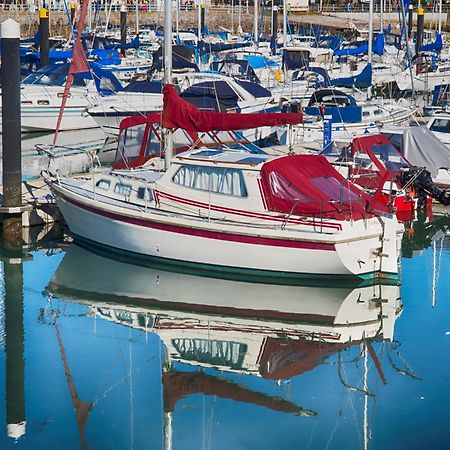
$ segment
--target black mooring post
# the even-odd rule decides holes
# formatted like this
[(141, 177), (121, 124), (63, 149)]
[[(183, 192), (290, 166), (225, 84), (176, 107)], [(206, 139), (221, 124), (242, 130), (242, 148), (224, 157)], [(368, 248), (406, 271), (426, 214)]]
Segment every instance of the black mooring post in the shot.
[(424, 19), (424, 9), (422, 8), (418, 8), (417, 15), (417, 26), (416, 47), (416, 53), (419, 53), (420, 50), (423, 45)]
[(39, 12), (39, 19), (40, 19), (39, 23), (40, 45), (40, 67), (45, 67), (49, 62), (49, 14), (47, 8), (41, 8)]
[(413, 5), (411, 4), (409, 5), (408, 14), (408, 29), (407, 27), (408, 33), (407, 32), (408, 39), (412, 39), (413, 20)]
[(1, 24), (1, 46), (2, 64), (1, 68), (2, 84), (2, 144), (3, 154), (2, 161), (3, 195), (2, 210), (7, 213), (3, 221), (3, 230), (5, 239), (12, 241), (20, 240), (22, 235), (22, 218), (21, 214), (22, 198), (21, 136), (21, 108), (20, 85), (20, 24), (12, 19), (8, 19)]
[(277, 41), (278, 21), (278, 8), (275, 4), (272, 9), (272, 29), (271, 46), (272, 54), (275, 55), (276, 53)]
[(75, 30), (75, 19), (76, 7), (75, 3), (71, 3), (70, 6), (70, 18), (72, 26)]
[(120, 40), (122, 53), (125, 53), (125, 45), (127, 41), (127, 7), (126, 5), (122, 5), (120, 9)]
[(26, 429), (25, 386), (24, 336), (23, 303), (23, 264), (19, 258), (12, 261), (4, 261), (5, 328), (6, 378), (6, 406), (7, 436), (16, 440), (25, 434)]
[(206, 22), (205, 11), (206, 13), (205, 4), (203, 3), (201, 3), (200, 8), (200, 32), (202, 37), (205, 32), (205, 26)]

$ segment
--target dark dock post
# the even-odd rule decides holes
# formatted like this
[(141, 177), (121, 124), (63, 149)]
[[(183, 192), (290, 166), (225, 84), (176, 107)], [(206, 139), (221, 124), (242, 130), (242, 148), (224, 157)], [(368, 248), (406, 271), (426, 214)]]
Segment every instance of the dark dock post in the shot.
[(407, 27), (408, 32), (407, 35), (408, 39), (411, 39), (412, 37), (413, 19), (413, 5), (411, 4), (409, 5), (408, 14), (408, 29)]
[(20, 257), (18, 258), (12, 258), (4, 261), (5, 324), (6, 382), (6, 410), (7, 432), (7, 436), (16, 440), (25, 434), (26, 430), (25, 386), (24, 375), (25, 371), (24, 350), (24, 331), (23, 308), (23, 263)]
[(126, 5), (122, 5), (120, 9), (120, 40), (122, 53), (125, 53), (125, 45), (127, 41), (127, 7)]
[(416, 47), (416, 53), (419, 53), (420, 50), (423, 45), (423, 41), (424, 21), (424, 9), (422, 8), (418, 8), (417, 13), (417, 26)]
[(21, 155), (21, 109), (20, 86), (20, 25), (12, 19), (8, 19), (1, 24), (2, 84), (2, 140), (3, 156), (2, 160), (3, 178), (3, 202), (0, 211), (6, 214), (3, 222), (3, 231), (5, 239), (12, 242), (19, 242), (22, 238), (22, 178)]
[(75, 19), (76, 7), (75, 3), (72, 2), (70, 5), (70, 17), (71, 23), (73, 28), (75, 28)]
[(274, 56), (276, 54), (277, 42), (278, 21), (278, 8), (275, 4), (272, 9), (272, 33), (270, 46), (271, 46), (271, 52)]
[(40, 21), (39, 23), (40, 45), (40, 67), (45, 67), (49, 62), (49, 16), (48, 9), (42, 7), (39, 12), (39, 17)]
[(205, 4), (202, 2), (200, 6), (200, 36), (204, 36), (203, 35), (205, 32), (205, 23), (206, 19), (205, 14)]

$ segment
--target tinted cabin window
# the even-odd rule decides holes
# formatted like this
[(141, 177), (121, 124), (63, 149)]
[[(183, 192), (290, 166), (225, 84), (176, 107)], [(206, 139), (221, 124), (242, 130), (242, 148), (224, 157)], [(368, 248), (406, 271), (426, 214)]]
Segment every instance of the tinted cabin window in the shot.
[(450, 120), (446, 119), (435, 119), (430, 128), (431, 131), (447, 133), (450, 133)]
[(104, 190), (109, 190), (110, 184), (111, 183), (110, 180), (102, 179), (96, 183), (96, 187), (97, 187)]
[(131, 195), (132, 189), (131, 185), (120, 183), (122, 182), (119, 182), (115, 185), (114, 192), (118, 194), (123, 195), (126, 197), (128, 197)]
[(139, 187), (137, 191), (137, 197), (140, 199), (149, 201), (153, 201), (153, 195), (151, 189), (143, 187)]
[(173, 177), (173, 183), (183, 186), (199, 190), (221, 194), (242, 197), (247, 197), (247, 191), (241, 170), (226, 168), (217, 168), (198, 166), (181, 166)]

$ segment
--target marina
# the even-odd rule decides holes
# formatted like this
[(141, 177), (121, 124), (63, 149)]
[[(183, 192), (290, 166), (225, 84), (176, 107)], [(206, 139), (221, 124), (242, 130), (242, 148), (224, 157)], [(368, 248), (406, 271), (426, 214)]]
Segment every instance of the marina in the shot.
[(446, 304), (450, 225), (450, 136), (447, 5), (438, 0), (424, 5), (409, 2), (277, 2), (115, 2), (83, 2), (17, 3), (0, 6), (1, 104), (0, 243), (0, 447), (31, 449), (241, 449), (350, 449), (447, 448), (448, 365), (445, 359), (450, 311)]

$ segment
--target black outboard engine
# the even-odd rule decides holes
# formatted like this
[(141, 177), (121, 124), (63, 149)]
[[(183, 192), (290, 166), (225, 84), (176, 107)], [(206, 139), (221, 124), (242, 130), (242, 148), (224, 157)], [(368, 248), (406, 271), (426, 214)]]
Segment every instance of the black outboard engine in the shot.
[(423, 206), (426, 200), (426, 196), (428, 195), (443, 205), (446, 206), (450, 205), (450, 190), (439, 188), (433, 181), (430, 172), (424, 168), (414, 166), (403, 171), (401, 177), (401, 184), (404, 186), (410, 186), (414, 188), (419, 199), (419, 206)]

